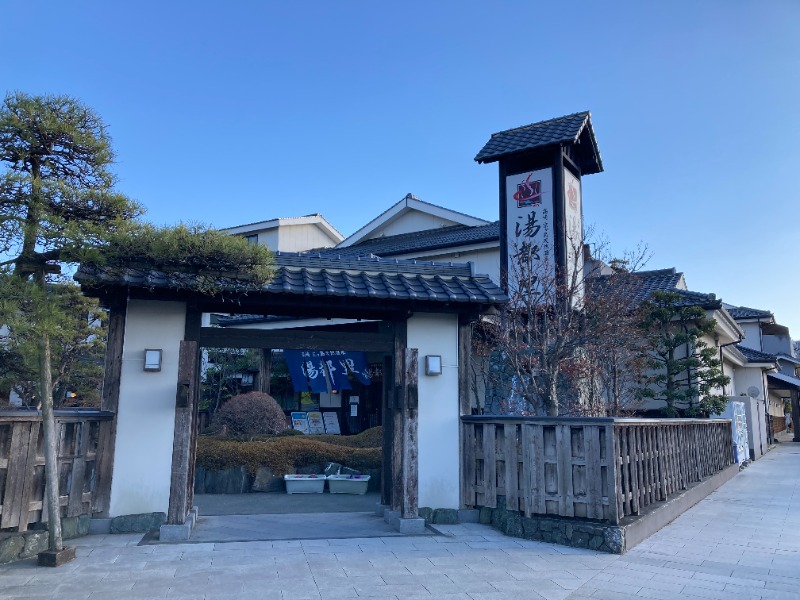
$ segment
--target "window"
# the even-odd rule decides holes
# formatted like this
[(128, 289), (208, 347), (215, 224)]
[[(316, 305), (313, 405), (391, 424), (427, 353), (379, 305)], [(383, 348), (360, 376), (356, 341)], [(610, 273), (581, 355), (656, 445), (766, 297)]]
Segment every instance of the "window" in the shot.
[(258, 234), (254, 234), (250, 235), (244, 236), (247, 241), (248, 245), (257, 245), (258, 243)]

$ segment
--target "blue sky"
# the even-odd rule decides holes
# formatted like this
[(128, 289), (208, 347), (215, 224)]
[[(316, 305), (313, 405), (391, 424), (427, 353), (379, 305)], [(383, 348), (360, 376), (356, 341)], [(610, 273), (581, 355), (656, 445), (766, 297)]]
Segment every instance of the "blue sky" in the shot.
[(800, 338), (797, 193), (800, 129), (800, 4), (793, 0), (759, 3), (736, 0), (652, 2), (270, 2), (35, 2), (2, 0), (0, 81), (4, 90), (75, 95), (97, 110), (109, 124), (118, 160), (119, 189), (144, 204), (153, 222), (199, 221), (222, 227), (264, 219), (320, 212), (347, 236), (410, 191), (424, 200), (493, 220), (498, 214), (496, 165), (477, 165), (472, 159), (492, 132), (582, 110), (590, 109), (606, 172), (584, 178), (585, 220), (603, 231), (618, 254), (644, 240), (654, 253), (649, 268), (674, 266), (685, 272), (691, 289), (718, 294), (727, 302), (769, 309)]

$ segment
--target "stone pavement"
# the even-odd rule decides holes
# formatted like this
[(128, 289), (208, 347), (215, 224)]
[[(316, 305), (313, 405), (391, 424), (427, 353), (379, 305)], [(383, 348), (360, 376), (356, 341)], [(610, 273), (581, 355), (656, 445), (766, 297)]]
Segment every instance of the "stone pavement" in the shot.
[(485, 525), (436, 526), (440, 534), (427, 536), (160, 545), (139, 545), (141, 535), (91, 536), (73, 541), (78, 547), (78, 559), (58, 569), (37, 568), (30, 560), (0, 567), (0, 598), (112, 599), (117, 600), (161, 598), (221, 599), (248, 598), (289, 600), (355, 598), (442, 598), (471, 600), (595, 598), (602, 599), (680, 598), (695, 599), (800, 599), (800, 444), (782, 444), (664, 529), (622, 557), (506, 537)]

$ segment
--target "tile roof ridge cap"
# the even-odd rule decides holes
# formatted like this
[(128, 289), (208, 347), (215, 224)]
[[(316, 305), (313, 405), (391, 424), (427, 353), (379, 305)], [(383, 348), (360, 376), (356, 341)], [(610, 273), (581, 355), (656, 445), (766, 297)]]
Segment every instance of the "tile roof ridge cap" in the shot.
[(496, 132), (491, 134), (490, 139), (496, 136), (523, 130), (535, 127), (547, 125), (568, 119), (579, 116), (584, 116), (584, 119), (591, 116), (591, 112), (587, 110), (588, 111), (579, 111), (574, 113), (540, 121), (521, 126), (514, 127), (509, 129)]

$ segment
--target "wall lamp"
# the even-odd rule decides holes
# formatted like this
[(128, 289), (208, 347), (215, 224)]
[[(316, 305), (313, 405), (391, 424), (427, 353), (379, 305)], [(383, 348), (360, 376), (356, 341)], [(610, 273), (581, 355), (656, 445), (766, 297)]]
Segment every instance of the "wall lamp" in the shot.
[(425, 355), (425, 374), (429, 376), (442, 374), (442, 361), (440, 355)]
[(144, 371), (152, 371), (154, 372), (161, 371), (162, 361), (162, 349), (145, 349), (144, 352), (145, 356), (144, 363)]

